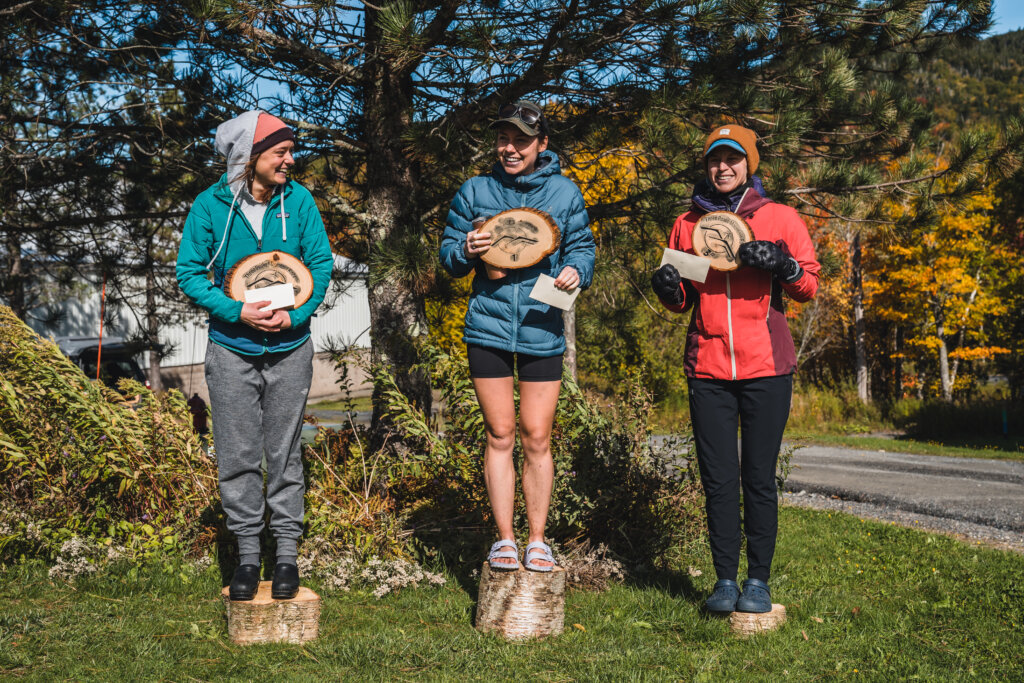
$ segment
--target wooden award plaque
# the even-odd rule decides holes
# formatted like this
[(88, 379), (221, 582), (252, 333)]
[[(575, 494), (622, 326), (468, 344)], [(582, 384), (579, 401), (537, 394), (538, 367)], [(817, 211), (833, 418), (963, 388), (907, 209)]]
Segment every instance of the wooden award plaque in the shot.
[(532, 266), (557, 249), (560, 239), (560, 232), (554, 220), (545, 212), (529, 208), (518, 208), (504, 211), (490, 218), (479, 228), (481, 232), (490, 232), (490, 249), (481, 255), (481, 259), (490, 266), (505, 269), (514, 269)]
[(228, 272), (223, 285), (224, 292), (233, 299), (245, 302), (245, 290), (257, 289), (276, 285), (289, 284), (293, 286), (296, 308), (308, 301), (313, 292), (313, 281), (311, 272), (298, 258), (285, 252), (276, 251), (254, 254), (238, 261)]
[(704, 214), (693, 227), (692, 238), (693, 247), (696, 254), (711, 260), (711, 268), (720, 271), (733, 271), (740, 265), (736, 255), (741, 244), (754, 240), (752, 232), (744, 220), (734, 213), (725, 211), (718, 211)]

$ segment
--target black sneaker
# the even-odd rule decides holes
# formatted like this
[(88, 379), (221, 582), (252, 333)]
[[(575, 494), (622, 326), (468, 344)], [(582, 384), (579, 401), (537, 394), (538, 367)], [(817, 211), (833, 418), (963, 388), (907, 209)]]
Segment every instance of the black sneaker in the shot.
[(243, 565), (239, 565), (236, 569), (229, 587), (229, 598), (233, 601), (249, 601), (253, 600), (258, 589), (260, 580), (260, 568), (258, 565), (247, 564)]
[(295, 564), (287, 563), (278, 563), (275, 567), (272, 585), (272, 598), (282, 600), (290, 599), (295, 597), (300, 587), (300, 579), (298, 569)]

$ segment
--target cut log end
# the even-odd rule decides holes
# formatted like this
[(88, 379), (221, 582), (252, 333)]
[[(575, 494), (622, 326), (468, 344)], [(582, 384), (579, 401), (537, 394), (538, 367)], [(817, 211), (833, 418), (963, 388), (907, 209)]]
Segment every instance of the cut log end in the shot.
[(564, 627), (565, 570), (559, 567), (548, 573), (534, 572), (521, 568), (515, 571), (492, 571), (485, 561), (482, 569), (475, 623), (477, 629), (482, 632), (495, 632), (509, 640), (516, 640), (547, 637), (561, 633)]
[(786, 621), (786, 608), (783, 604), (772, 603), (772, 611), (765, 613), (753, 613), (733, 612), (729, 617), (729, 623), (732, 630), (737, 636), (746, 637), (761, 632), (773, 630), (777, 628)]
[(233, 643), (243, 645), (247, 644), (280, 642), (299, 644), (314, 640), (318, 634), (320, 610), (320, 597), (310, 589), (301, 586), (296, 597), (289, 600), (276, 600), (271, 597), (271, 581), (261, 581), (255, 598), (251, 601), (230, 601), (228, 586), (222, 590), (222, 597), (226, 608), (229, 637)]

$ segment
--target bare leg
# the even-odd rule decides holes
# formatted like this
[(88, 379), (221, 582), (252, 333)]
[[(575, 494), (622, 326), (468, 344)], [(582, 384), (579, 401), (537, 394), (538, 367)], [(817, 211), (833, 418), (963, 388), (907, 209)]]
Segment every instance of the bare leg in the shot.
[[(484, 456), (484, 477), (500, 539), (514, 539), (513, 514), (515, 487), (515, 474), (512, 457), (515, 438), (515, 407), (512, 377), (498, 378), (474, 378), (473, 383), (484, 418), (487, 440)], [(510, 558), (498, 558), (494, 562), (514, 565), (515, 561)], [(501, 550), (515, 550), (510, 546), (504, 546)]]
[[(544, 541), (544, 536), (554, 477), (553, 459), (550, 447), (550, 439), (560, 388), (560, 381), (520, 382), (520, 435), (524, 451), (523, 474), (523, 486), (529, 529), (529, 542)], [(535, 560), (536, 566), (551, 566), (550, 562), (543, 560)]]

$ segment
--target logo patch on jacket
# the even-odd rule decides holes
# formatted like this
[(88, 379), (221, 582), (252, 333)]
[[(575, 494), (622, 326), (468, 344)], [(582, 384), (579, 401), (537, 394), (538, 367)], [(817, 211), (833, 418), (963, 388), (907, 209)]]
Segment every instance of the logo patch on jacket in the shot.
[[(275, 216), (275, 218), (281, 218), (282, 216), (282, 214), (281, 213), (277, 213)], [(289, 213), (285, 213), (284, 216), (286, 219), (291, 217)]]

